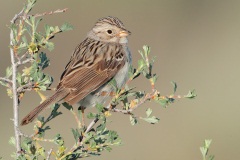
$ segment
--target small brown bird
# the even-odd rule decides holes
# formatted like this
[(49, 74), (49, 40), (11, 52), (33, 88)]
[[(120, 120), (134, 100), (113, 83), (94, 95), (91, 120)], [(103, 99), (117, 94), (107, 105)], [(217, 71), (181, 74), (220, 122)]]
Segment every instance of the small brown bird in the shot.
[[(21, 125), (25, 125), (33, 121), (40, 112), (48, 106), (52, 104), (63, 100), (65, 102), (71, 105), (78, 103), (81, 106), (87, 107), (94, 106), (98, 103), (104, 103), (109, 95), (114, 90), (113, 86), (109, 84), (109, 80), (115, 79), (117, 83), (117, 87), (121, 88), (125, 84), (128, 77), (128, 71), (131, 64), (131, 54), (127, 45), (128, 42), (127, 37), (130, 33), (119, 19), (115, 17), (107, 16), (109, 17), (103, 18), (98, 20), (83, 42), (78, 45), (72, 55), (69, 62), (66, 66), (64, 71), (61, 76), (56, 92), (33, 110), (21, 121)], [(103, 96), (99, 93), (108, 93), (107, 95)]]

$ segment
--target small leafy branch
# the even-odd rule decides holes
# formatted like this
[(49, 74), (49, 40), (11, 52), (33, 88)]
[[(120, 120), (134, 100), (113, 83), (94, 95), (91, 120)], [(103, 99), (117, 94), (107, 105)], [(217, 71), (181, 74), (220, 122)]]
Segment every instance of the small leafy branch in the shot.
[[(149, 123), (154, 124), (158, 122), (159, 118), (152, 116), (152, 109), (150, 108), (149, 107), (146, 111), (146, 117), (137, 116), (132, 112), (146, 102), (154, 101), (155, 102), (163, 106), (164, 107), (166, 107), (172, 103), (177, 99), (186, 98), (192, 99), (196, 97), (195, 91), (193, 90), (188, 92), (188, 94), (184, 96), (178, 95), (176, 95), (177, 85), (175, 82), (171, 82), (173, 86), (173, 93), (167, 96), (163, 95), (161, 95), (159, 91), (155, 88), (155, 83), (157, 80), (157, 75), (152, 71), (154, 62), (156, 58), (149, 59), (150, 49), (151, 48), (147, 46), (143, 46), (143, 51), (140, 50), (139, 52), (142, 58), (138, 61), (138, 65), (137, 69), (133, 69), (133, 67), (129, 72), (129, 77), (130, 77), (127, 83), (124, 88), (120, 89), (117, 89), (115, 80), (111, 83), (116, 87), (116, 94), (113, 96), (110, 107), (107, 110), (114, 112), (119, 112), (130, 115), (130, 121), (132, 125), (133, 125), (137, 124), (139, 119), (143, 120)], [(141, 75), (142, 75), (149, 81), (151, 89), (151, 92), (147, 93), (144, 91), (135, 91), (134, 88), (129, 88), (128, 86), (132, 81), (140, 76)], [(120, 109), (115, 107), (122, 102), (123, 106)]]
[[(13, 17), (9, 26), (10, 30), (10, 46), (11, 66), (6, 69), (6, 77), (0, 77), (0, 84), (7, 87), (7, 92), (9, 96), (13, 99), (13, 103), (14, 117), (13, 117), (15, 136), (15, 144), (17, 151), (17, 155), (21, 155), (21, 136), (18, 129), (19, 125), (19, 106), (25, 92), (28, 91), (34, 90), (38, 92), (47, 90), (53, 81), (52, 77), (44, 73), (43, 70), (49, 65), (49, 61), (46, 56), (45, 52), (40, 52), (41, 49), (45, 48), (51, 51), (54, 47), (53, 42), (48, 41), (51, 39), (57, 34), (72, 29), (70, 25), (64, 23), (61, 27), (55, 26), (56, 27), (45, 25), (45, 33), (41, 33), (37, 31), (37, 27), (42, 19), (36, 17), (40, 17), (43, 15), (48, 15), (48, 13), (32, 15), (29, 14), (36, 2), (36, 0), (28, 0), (27, 3), (21, 11)], [(56, 11), (50, 12), (50, 14), (66, 12), (66, 9), (60, 9)], [(22, 71), (18, 70), (23, 67)]]
[(209, 150), (211, 142), (213, 141), (211, 140), (205, 140), (204, 142), (204, 146), (200, 147), (201, 155), (202, 153), (203, 160), (214, 160), (214, 156), (212, 155), (208, 155)]
[[(73, 137), (76, 141), (70, 148), (65, 145), (63, 137), (59, 134), (49, 139), (45, 138), (50, 126), (47, 126), (48, 122), (62, 114), (58, 110), (60, 104), (51, 105), (52, 111), (48, 118), (39, 117), (34, 126), (34, 133), (31, 135), (27, 135), (20, 131), (19, 126), (19, 109), (20, 103), (27, 91), (36, 91), (43, 101), (45, 98), (41, 91), (51, 90), (50, 86), (53, 82), (53, 78), (44, 72), (45, 68), (49, 67), (49, 60), (46, 53), (42, 51), (46, 49), (50, 51), (54, 50), (54, 43), (50, 41), (57, 34), (66, 31), (71, 30), (72, 26), (66, 23), (61, 26), (62, 27), (45, 25), (44, 33), (38, 32), (38, 26), (42, 20), (42, 16), (65, 12), (68, 9), (60, 9), (53, 11), (35, 14), (29, 14), (37, 0), (28, 0), (23, 9), (11, 19), (10, 30), (10, 46), (11, 66), (6, 69), (6, 75), (0, 78), (0, 84), (6, 87), (8, 96), (13, 99), (13, 105), (14, 115), (13, 119), (15, 134), (8, 142), (16, 147), (16, 151), (12, 156), (16, 159), (25, 160), (43, 158), (48, 160), (53, 156), (59, 160), (77, 159), (94, 155), (98, 155), (105, 150), (110, 151), (112, 145), (121, 145), (121, 140), (116, 131), (107, 129), (108, 118), (115, 112), (129, 115), (131, 124), (135, 125), (141, 120), (145, 121), (151, 124), (158, 123), (159, 119), (152, 115), (152, 108), (147, 108), (145, 116), (137, 116), (134, 111), (145, 103), (152, 101), (166, 107), (172, 103), (177, 99), (186, 98), (193, 99), (196, 95), (193, 89), (186, 96), (176, 95), (177, 85), (175, 82), (171, 82), (173, 86), (173, 93), (169, 95), (161, 95), (155, 84), (157, 80), (157, 76), (153, 71), (153, 66), (155, 58), (150, 59), (150, 47), (143, 45), (143, 50), (139, 52), (142, 58), (138, 61), (138, 65), (136, 69), (132, 67), (129, 72), (129, 79), (123, 88), (118, 88), (114, 79), (110, 82), (115, 89), (113, 93), (101, 93), (99, 96), (110, 94), (112, 97), (107, 107), (101, 104), (95, 105), (96, 111), (87, 114), (87, 118), (91, 120), (89, 124), (85, 126), (85, 117), (83, 108), (79, 107), (77, 112), (67, 103), (61, 104), (71, 112), (76, 122), (77, 127), (72, 129)], [(139, 91), (135, 88), (129, 87), (132, 81), (140, 76), (143, 76), (150, 84), (150, 92)], [(41, 142), (52, 143), (57, 146), (52, 148), (47, 151)], [(94, 125), (98, 122), (96, 128)]]

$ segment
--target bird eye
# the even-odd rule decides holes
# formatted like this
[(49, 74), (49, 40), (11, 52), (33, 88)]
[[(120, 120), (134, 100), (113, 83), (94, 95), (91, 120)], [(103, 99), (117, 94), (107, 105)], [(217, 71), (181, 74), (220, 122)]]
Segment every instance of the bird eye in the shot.
[(107, 30), (108, 35), (109, 34), (112, 34), (112, 30)]

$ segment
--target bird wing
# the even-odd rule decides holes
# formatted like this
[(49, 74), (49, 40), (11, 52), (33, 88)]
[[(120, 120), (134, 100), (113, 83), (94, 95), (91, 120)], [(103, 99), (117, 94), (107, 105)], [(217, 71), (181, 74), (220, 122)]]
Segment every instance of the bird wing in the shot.
[(113, 78), (116, 74), (124, 65), (126, 60), (126, 56), (125, 52), (123, 48), (120, 44), (106, 43), (89, 39), (87, 39), (80, 44), (76, 49), (74, 53), (66, 67), (61, 77), (61, 80), (57, 88), (62, 88), (69, 89), (70, 94), (65, 97), (65, 101), (70, 104), (74, 104), (78, 102), (92, 92), (96, 90), (103, 85)]

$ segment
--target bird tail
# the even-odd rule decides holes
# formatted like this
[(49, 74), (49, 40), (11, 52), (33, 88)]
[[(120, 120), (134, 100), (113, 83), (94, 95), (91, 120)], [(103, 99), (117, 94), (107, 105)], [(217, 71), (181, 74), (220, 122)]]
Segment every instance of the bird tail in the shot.
[(25, 125), (31, 122), (37, 117), (40, 112), (48, 106), (61, 100), (65, 97), (67, 96), (68, 92), (64, 89), (59, 88), (59, 89), (55, 92), (56, 93), (47, 99), (42, 103), (31, 111), (28, 115), (23, 118), (21, 122), (21, 125)]

